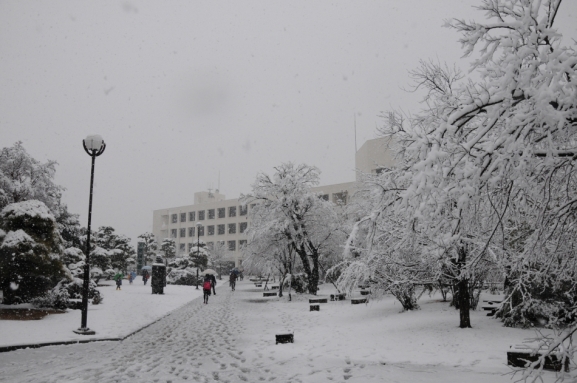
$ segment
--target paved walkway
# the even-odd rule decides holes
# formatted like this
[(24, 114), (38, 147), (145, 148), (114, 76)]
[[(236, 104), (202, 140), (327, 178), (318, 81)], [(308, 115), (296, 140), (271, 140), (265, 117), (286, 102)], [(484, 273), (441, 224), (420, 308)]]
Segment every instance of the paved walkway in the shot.
[(235, 343), (235, 335), (243, 331), (242, 319), (235, 314), (235, 308), (239, 301), (233, 297), (238, 292), (232, 292), (224, 287), (211, 297), (208, 305), (204, 305), (201, 298), (196, 300), (146, 329), (121, 342), (108, 342), (48, 347), (31, 350), (21, 350), (3, 354), (0, 359), (0, 382), (123, 382), (134, 381), (139, 383), (146, 382), (216, 381), (231, 382), (248, 379), (249, 369), (243, 366), (245, 359)]

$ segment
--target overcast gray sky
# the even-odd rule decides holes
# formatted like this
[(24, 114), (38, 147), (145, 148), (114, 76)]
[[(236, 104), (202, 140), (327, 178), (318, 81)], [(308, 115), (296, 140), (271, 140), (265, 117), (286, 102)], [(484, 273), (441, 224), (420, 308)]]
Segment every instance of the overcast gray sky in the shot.
[[(67, 188), (63, 199), (71, 212), (80, 214), (82, 226), (87, 224), (90, 159), (80, 143), (88, 134), (102, 134), (108, 148), (96, 161), (93, 227), (108, 225), (135, 240), (138, 235), (152, 228), (152, 210), (193, 203), (193, 192), (218, 187), (220, 171), (220, 191), (231, 199), (249, 191), (258, 171), (273, 173), (272, 167), (286, 161), (315, 165), (322, 170), (322, 184), (354, 181), (354, 118), (356, 114), (358, 147), (366, 140), (374, 138), (380, 112), (393, 108), (417, 112), (420, 95), (401, 90), (411, 84), (406, 71), (416, 67), (419, 59), (431, 58), (466, 68), (455, 31), (441, 27), (447, 18), (483, 19), (483, 14), (471, 8), (480, 0), (280, 1), (0, 1), (0, 146), (7, 147), (20, 140), (33, 158), (58, 160), (56, 182)], [(562, 32), (576, 36), (577, 1), (565, 0), (557, 22)]]

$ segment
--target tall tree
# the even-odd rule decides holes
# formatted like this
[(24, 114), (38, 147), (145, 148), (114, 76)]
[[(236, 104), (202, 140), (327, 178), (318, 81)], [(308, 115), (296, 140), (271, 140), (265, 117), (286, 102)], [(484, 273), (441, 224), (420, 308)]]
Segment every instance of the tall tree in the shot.
[(342, 240), (342, 233), (338, 226), (338, 219), (334, 205), (312, 192), (311, 188), (318, 184), (320, 173), (317, 168), (306, 164), (296, 165), (292, 163), (286, 163), (275, 168), (276, 172), (272, 178), (262, 173), (258, 175), (256, 180), (252, 187), (252, 193), (241, 197), (242, 203), (255, 205), (250, 211), (253, 232), (260, 230), (272, 231), (279, 235), (284, 236), (286, 242), (299, 256), (303, 269), (307, 276), (309, 293), (316, 294), (321, 270), (320, 262), (324, 253), (329, 254), (334, 250), (334, 245)]
[[(415, 236), (427, 249), (424, 259), (436, 258), (456, 279), (461, 302), (465, 303), (469, 282), (480, 266), (491, 262), (507, 273), (511, 288), (505, 307), (512, 307), (515, 290), (522, 297), (531, 297), (527, 287), (553, 274), (560, 292), (564, 283), (574, 279), (572, 264), (574, 257), (577, 202), (574, 160), (577, 152), (577, 85), (574, 80), (577, 63), (575, 48), (563, 45), (562, 37), (552, 26), (561, 7), (561, 1), (487, 0), (480, 7), (492, 20), (486, 23), (454, 21), (449, 24), (462, 33), (461, 41), (468, 56), (479, 48), (479, 57), (473, 61), (473, 68), (482, 80), (476, 83), (462, 81), (459, 73), (449, 68), (425, 62), (411, 75), (427, 92), (424, 111), (407, 119), (395, 112), (388, 114), (383, 133), (392, 137), (398, 145), (399, 165), (381, 179), (390, 204), (381, 205), (367, 215), (369, 221), (391, 212), (405, 217), (404, 233), (397, 244)], [(467, 304), (461, 304), (460, 327), (471, 327)], [(557, 260), (553, 268), (552, 258)]]

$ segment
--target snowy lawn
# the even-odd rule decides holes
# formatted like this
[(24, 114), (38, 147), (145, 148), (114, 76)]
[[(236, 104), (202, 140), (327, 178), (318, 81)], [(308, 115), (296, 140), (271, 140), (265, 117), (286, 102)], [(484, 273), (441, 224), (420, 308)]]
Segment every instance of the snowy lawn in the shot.
[[(131, 286), (126, 279), (118, 292), (113, 281), (100, 282), (106, 286), (98, 288), (104, 297), (102, 304), (88, 306), (88, 314), (87, 321), (88, 327), (96, 331), (96, 335), (88, 336), (76, 334), (72, 331), (80, 327), (81, 319), (81, 310), (70, 310), (66, 313), (62, 314), (49, 315), (40, 320), (21, 321), (7, 320), (0, 321), (0, 347), (19, 345), (93, 339), (122, 338), (155, 321), (185, 304), (202, 295), (202, 289), (196, 290), (194, 286), (184, 286), (168, 285), (164, 290), (164, 295), (152, 295), (150, 283), (144, 286), (142, 281), (138, 279)], [(31, 307), (27, 305), (6, 306), (0, 305), (0, 309), (8, 309), (18, 307)]]
[[(308, 296), (293, 296), (293, 302), (288, 302), (284, 298), (263, 298), (261, 293), (255, 289), (253, 304), (262, 301), (257, 320), (249, 323), (243, 342), (256, 345), (252, 350), (246, 350), (244, 356), (249, 360), (265, 354), (278, 359), (282, 356), (282, 360), (275, 368), (284, 370), (290, 376), (290, 370), (305, 375), (318, 375), (316, 381), (333, 380), (336, 365), (342, 365), (343, 379), (353, 381), (380, 381), (382, 374), (395, 374), (402, 370), (435, 373), (435, 379), (426, 381), (450, 382), (455, 381), (484, 382), (488, 379), (496, 381), (509, 381), (511, 369), (507, 365), (506, 354), (510, 345), (521, 343), (528, 338), (536, 337), (535, 331), (503, 327), (500, 321), (486, 316), (486, 310), (471, 311), (472, 329), (459, 329), (459, 312), (441, 300), (440, 295), (430, 297), (425, 295), (419, 300), (420, 310), (401, 313), (401, 304), (391, 296), (379, 301), (373, 300), (366, 304), (352, 305), (350, 300), (320, 304), (320, 312), (309, 312)], [(274, 333), (294, 332), (295, 344), (274, 345)], [(327, 297), (336, 292), (332, 285), (324, 284), (318, 294)], [(310, 371), (303, 371), (303, 361), (310, 361)], [(554, 378), (555, 374), (547, 372), (547, 377)], [(326, 372), (332, 370), (332, 376)], [(495, 297), (487, 294), (486, 298)]]

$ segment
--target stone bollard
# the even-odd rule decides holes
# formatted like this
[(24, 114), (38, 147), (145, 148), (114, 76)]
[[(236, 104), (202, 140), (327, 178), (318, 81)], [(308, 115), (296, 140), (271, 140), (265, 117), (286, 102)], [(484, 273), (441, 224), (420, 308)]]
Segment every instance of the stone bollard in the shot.
[(152, 264), (152, 276), (151, 278), (152, 294), (164, 294), (163, 290), (166, 285), (166, 266), (162, 263), (162, 259), (159, 255), (156, 259), (155, 263)]

